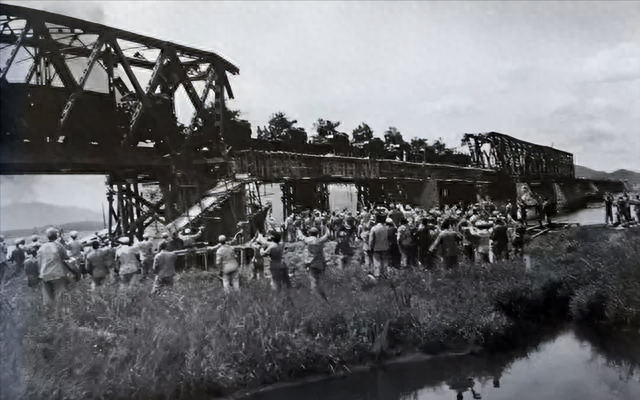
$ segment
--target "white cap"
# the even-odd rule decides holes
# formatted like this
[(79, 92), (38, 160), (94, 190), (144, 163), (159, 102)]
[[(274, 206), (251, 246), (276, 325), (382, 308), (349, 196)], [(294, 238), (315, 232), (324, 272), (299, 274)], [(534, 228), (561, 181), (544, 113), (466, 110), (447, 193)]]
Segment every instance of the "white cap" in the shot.
[(71, 231), (70, 234), (70, 235), (72, 238), (76, 238), (78, 236), (78, 232), (74, 230), (75, 231)]
[(218, 237), (218, 241), (221, 243), (227, 242), (226, 241), (227, 239), (225, 235), (221, 235)]

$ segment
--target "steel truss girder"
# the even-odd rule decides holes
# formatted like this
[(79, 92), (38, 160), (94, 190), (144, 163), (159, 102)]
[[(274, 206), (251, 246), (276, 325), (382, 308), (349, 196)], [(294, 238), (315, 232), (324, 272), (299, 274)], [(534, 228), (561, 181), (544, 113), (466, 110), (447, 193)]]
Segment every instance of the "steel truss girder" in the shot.
[(106, 42), (104, 35), (100, 35), (94, 45), (90, 56), (89, 57), (87, 64), (84, 69), (75, 91), (70, 96), (63, 110), (60, 121), (60, 127), (63, 126), (70, 112), (78, 97), (82, 96), (82, 92), (95, 63), (97, 61), (99, 53)]
[[(574, 177), (573, 155), (564, 151), (519, 140), (515, 138), (495, 132), (481, 134), (466, 134), (463, 139), (463, 143), (466, 143), (470, 151), (472, 161), (477, 167), (497, 169), (515, 176), (526, 178), (555, 177)], [(482, 147), (488, 144), (490, 146), (488, 154)]]
[[(2, 71), (0, 78), (1, 81), (5, 81), (7, 73), (12, 64), (15, 59), (20, 48), (22, 43), (27, 35), (28, 31), (31, 29), (29, 21), (27, 22), (24, 28), (16, 42), (14, 49), (12, 49), (11, 53), (5, 64), (5, 66)], [(4, 31), (4, 26), (3, 29)]]
[(34, 26), (34, 32), (42, 38), (43, 42), (41, 48), (47, 49), (46, 59), (50, 60), (53, 65), (56, 72), (60, 78), (65, 88), (72, 91), (76, 90), (77, 84), (64, 58), (60, 52), (55, 51), (56, 41), (51, 36), (43, 21), (38, 20), (36, 21), (31, 21)]
[[(12, 54), (1, 73), (5, 77), (20, 48), (35, 49), (35, 54), (30, 54), (34, 61), (30, 67), (24, 80), (30, 84), (36, 75), (38, 84), (51, 84), (57, 75), (70, 94), (60, 116), (59, 127), (63, 127), (83, 89), (87, 78), (97, 61), (106, 70), (120, 63), (139, 98), (139, 104), (134, 110), (134, 118), (129, 119), (129, 133), (126, 142), (132, 143), (135, 136), (135, 129), (141, 114), (150, 102), (149, 96), (154, 93), (158, 85), (162, 86), (164, 92), (172, 92), (178, 86), (166, 83), (163, 74), (163, 65), (168, 57), (172, 62), (165, 66), (177, 75), (195, 109), (194, 121), (201, 113), (215, 79), (216, 102), (224, 104), (224, 89), (231, 99), (233, 95), (226, 73), (239, 74), (238, 68), (217, 54), (200, 50), (65, 16), (12, 5), (0, 4), (0, 14), (4, 28), (0, 34), (0, 43), (14, 46)], [(127, 50), (117, 44), (119, 40), (143, 47), (147, 50), (169, 50), (160, 63), (127, 55)], [(77, 83), (66, 61), (68, 57), (88, 58), (87, 67)], [(142, 90), (133, 68), (153, 69), (152, 75), (157, 79), (152, 79), (146, 90)], [(126, 85), (107, 71), (110, 92), (113, 96), (115, 89), (126, 95)], [(99, 38), (108, 38), (102, 43), (86, 44), (80, 39), (82, 35), (94, 35)], [(205, 80), (205, 89), (201, 95), (196, 92), (193, 82)], [(8, 22), (17, 21), (26, 23), (22, 29), (12, 29)], [(219, 130), (223, 111), (216, 112), (216, 126)], [(208, 70), (203, 74), (200, 69), (204, 66)], [(111, 48), (115, 52), (114, 56), (109, 55)], [(49, 69), (49, 62), (53, 67), (53, 74)], [(106, 44), (107, 49), (102, 51)]]
[[(145, 98), (155, 92), (155, 90), (159, 84), (161, 74), (160, 72), (163, 66), (165, 61), (168, 57), (168, 53), (166, 49), (162, 49), (157, 59), (144, 95)], [(145, 104), (141, 99), (136, 106), (130, 124), (130, 135), (135, 135), (135, 130), (142, 114), (144, 112)]]
[[(195, 59), (206, 59), (211, 60), (220, 65), (227, 71), (235, 75), (239, 73), (239, 69), (233, 64), (219, 55), (215, 53), (194, 48), (178, 44), (170, 43), (163, 40), (150, 37), (95, 23), (80, 19), (38, 10), (25, 7), (5, 4), (0, 4), (0, 15), (9, 18), (30, 20), (33, 19), (39, 19), (49, 24), (53, 24), (72, 29), (75, 34), (77, 30), (84, 34), (93, 34), (98, 35), (106, 33), (111, 34), (116, 38), (158, 49), (171, 45), (178, 53), (181, 57)], [(155, 63), (147, 61), (134, 66), (152, 69)]]
[[(205, 104), (209, 93), (213, 87), (214, 80), (216, 76), (216, 74), (212, 64), (208, 68), (206, 72), (206, 76), (205, 85), (202, 93), (200, 97), (200, 101), (203, 106)], [(192, 132), (198, 119), (202, 113), (203, 107), (200, 111), (196, 110), (191, 120), (188, 130), (190, 132)]]

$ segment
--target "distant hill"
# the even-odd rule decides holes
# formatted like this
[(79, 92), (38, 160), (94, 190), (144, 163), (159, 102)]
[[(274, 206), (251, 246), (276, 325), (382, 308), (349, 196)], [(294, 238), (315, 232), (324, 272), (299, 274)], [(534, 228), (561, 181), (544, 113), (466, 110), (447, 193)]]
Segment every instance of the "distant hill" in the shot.
[(628, 180), (629, 184), (640, 185), (640, 173), (624, 169), (620, 169), (610, 173), (595, 170), (585, 167), (579, 165), (575, 165), (575, 175), (577, 178), (598, 179), (624, 180)]
[(79, 230), (85, 230), (85, 228), (92, 228), (89, 230), (95, 230), (98, 225), (102, 229), (103, 219), (101, 214), (92, 210), (79, 207), (69, 206), (63, 206), (34, 202), (32, 203), (21, 203), (11, 204), (0, 207), (0, 228), (3, 232), (11, 230), (31, 230), (51, 225), (61, 226), (66, 224), (75, 225), (72, 229)]

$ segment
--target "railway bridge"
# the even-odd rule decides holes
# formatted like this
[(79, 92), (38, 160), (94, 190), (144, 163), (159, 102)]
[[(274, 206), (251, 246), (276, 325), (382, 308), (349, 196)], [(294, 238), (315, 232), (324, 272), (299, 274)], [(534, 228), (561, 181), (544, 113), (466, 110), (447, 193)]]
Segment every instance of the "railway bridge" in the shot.
[[(221, 215), (234, 214), (236, 220), (245, 218), (243, 190), (229, 182), (229, 159), (223, 139), (226, 98), (234, 98), (228, 76), (240, 73), (236, 66), (218, 54), (66, 16), (13, 5), (0, 4), (0, 95), (0, 174), (103, 174), (108, 176), (107, 188), (109, 231), (112, 235), (141, 236), (145, 228), (155, 221), (168, 224), (189, 210), (212, 190), (223, 183), (238, 195), (237, 205), (229, 209), (228, 195), (223, 196), (217, 191), (220, 202), (210, 202), (210, 207), (219, 207)], [(194, 110), (186, 127), (178, 123), (175, 108), (178, 93), (184, 93)], [(158, 183), (161, 195), (145, 196), (145, 186), (150, 183)]]
[[(64, 173), (69, 174), (107, 174), (109, 234), (139, 236), (155, 221), (178, 230), (196, 220), (205, 226), (210, 240), (250, 217), (255, 208), (250, 182), (281, 183), (286, 212), (298, 207), (328, 208), (327, 184), (348, 183), (358, 187), (359, 204), (394, 201), (429, 207), (461, 202), (468, 203), (486, 195), (499, 202), (520, 197), (544, 196), (570, 204), (609, 185), (607, 190), (619, 189), (619, 182), (577, 181), (573, 176), (573, 155), (559, 150), (526, 142), (496, 132), (464, 135), (463, 142), (469, 146), (473, 165), (457, 166), (338, 156), (263, 151), (256, 149), (236, 151), (231, 155), (224, 141), (226, 98), (233, 99), (229, 76), (240, 74), (237, 66), (214, 52), (198, 49), (62, 15), (0, 3), (0, 174)], [(187, 126), (177, 123), (176, 100), (180, 89), (195, 109)], [(160, 193), (150, 196), (146, 189), (151, 182), (158, 185)]]

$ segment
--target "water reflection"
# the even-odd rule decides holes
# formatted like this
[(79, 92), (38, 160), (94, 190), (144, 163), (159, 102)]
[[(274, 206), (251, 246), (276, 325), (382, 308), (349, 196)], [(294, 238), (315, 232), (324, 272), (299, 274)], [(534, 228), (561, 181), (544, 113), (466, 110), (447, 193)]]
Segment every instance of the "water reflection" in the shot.
[(569, 329), (545, 334), (534, 341), (533, 345), (517, 351), (487, 354), (435, 358), (413, 362), (406, 362), (354, 372), (346, 377), (325, 379), (256, 393), (245, 399), (256, 400), (284, 399), (389, 400), (491, 399), (496, 400), (526, 399), (537, 400), (573, 399), (588, 400), (613, 399), (640, 399), (640, 335), (636, 332), (627, 332), (613, 336), (591, 331)]

